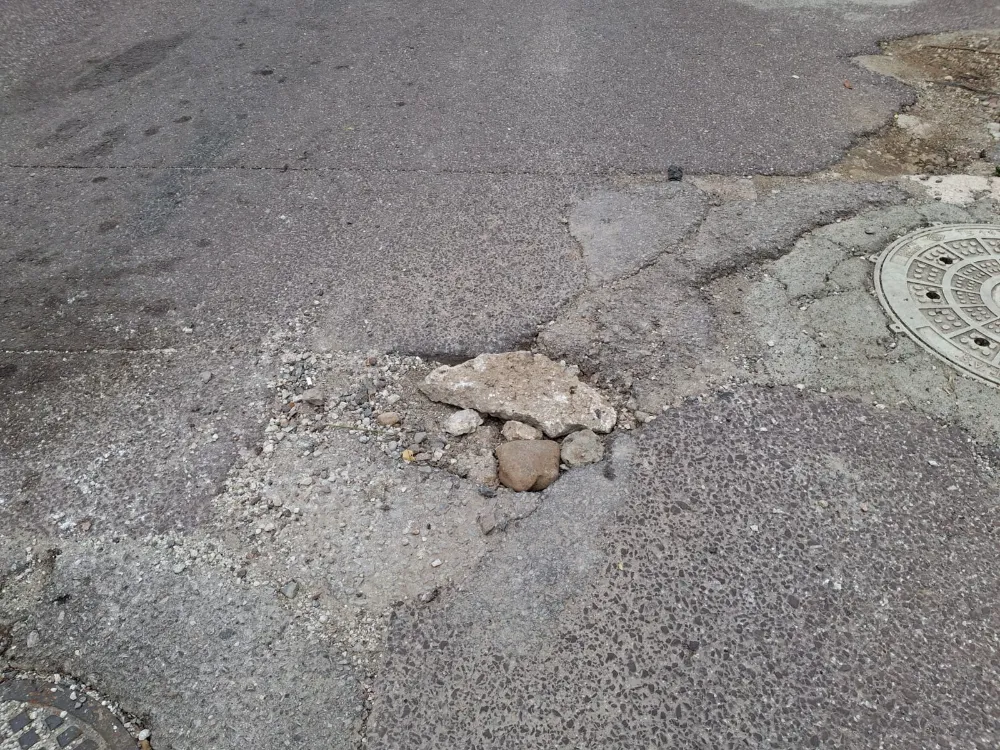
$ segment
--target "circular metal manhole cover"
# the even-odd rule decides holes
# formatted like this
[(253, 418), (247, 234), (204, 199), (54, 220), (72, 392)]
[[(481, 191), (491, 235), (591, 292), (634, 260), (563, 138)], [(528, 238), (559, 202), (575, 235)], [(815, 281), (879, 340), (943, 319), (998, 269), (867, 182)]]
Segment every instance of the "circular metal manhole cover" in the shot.
[(0, 680), (0, 750), (135, 750), (136, 744), (122, 724), (98, 701), (67, 686), (32, 680)]
[(875, 272), (875, 286), (880, 301), (907, 334), (933, 354), (969, 375), (994, 385), (1000, 385), (1000, 226), (974, 224), (937, 226), (907, 234), (889, 246), (879, 260)]

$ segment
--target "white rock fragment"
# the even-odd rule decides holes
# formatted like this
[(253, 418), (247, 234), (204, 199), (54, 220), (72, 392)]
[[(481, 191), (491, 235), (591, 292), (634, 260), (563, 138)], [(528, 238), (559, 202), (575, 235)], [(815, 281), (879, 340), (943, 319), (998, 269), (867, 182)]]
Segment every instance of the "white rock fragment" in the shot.
[(904, 130), (914, 137), (919, 138), (926, 138), (931, 132), (932, 126), (915, 116), (901, 113), (895, 116), (895, 124), (900, 128)]
[(483, 424), (483, 419), (477, 411), (470, 409), (464, 409), (452, 414), (445, 423), (444, 430), (448, 433), (456, 436), (469, 434), (475, 432), (478, 427)]
[(541, 355), (528, 352), (510, 352), (499, 354), (485, 354), (454, 367), (442, 366), (430, 373), (419, 388), (429, 399), (488, 414), (507, 420), (515, 420), (539, 427), (548, 437), (559, 437), (579, 429), (588, 429), (603, 433), (610, 432), (617, 420), (617, 414), (608, 401), (595, 389), (581, 382), (572, 370)]
[(315, 406), (322, 406), (325, 401), (325, 394), (318, 388), (311, 388), (301, 393), (300, 400), (308, 404)]
[(541, 439), (542, 435), (541, 431), (532, 426), (516, 420), (510, 420), (504, 424), (501, 433), (504, 439), (509, 441), (518, 440), (534, 440)]

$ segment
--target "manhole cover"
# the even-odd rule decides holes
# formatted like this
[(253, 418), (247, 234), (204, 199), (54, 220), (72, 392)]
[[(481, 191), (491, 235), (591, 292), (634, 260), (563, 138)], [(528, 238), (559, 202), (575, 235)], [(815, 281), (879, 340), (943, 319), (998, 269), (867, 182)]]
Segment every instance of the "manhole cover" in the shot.
[(122, 724), (98, 701), (69, 687), (33, 680), (2, 680), (0, 684), (0, 750), (135, 750), (136, 744)]
[(938, 226), (908, 234), (890, 245), (880, 258), (875, 271), (875, 285), (880, 301), (907, 334), (933, 354), (969, 375), (994, 385), (1000, 385), (1000, 226), (967, 224)]

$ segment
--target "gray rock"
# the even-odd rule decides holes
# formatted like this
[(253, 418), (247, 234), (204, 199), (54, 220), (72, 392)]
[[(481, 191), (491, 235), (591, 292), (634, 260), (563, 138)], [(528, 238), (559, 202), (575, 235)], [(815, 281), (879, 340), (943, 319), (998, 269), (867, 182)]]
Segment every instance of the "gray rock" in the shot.
[(325, 394), (318, 388), (311, 388), (301, 393), (300, 400), (312, 406), (322, 406), (325, 402)]
[(499, 354), (484, 354), (454, 367), (442, 366), (430, 373), (419, 388), (429, 399), (489, 414), (502, 419), (521, 421), (538, 427), (549, 437), (558, 437), (579, 429), (589, 429), (603, 433), (610, 432), (617, 420), (617, 414), (608, 401), (595, 389), (581, 382), (574, 371), (539, 354), (534, 355), (529, 352), (510, 352)]
[(209, 371), (205, 371), (200, 374), (200, 379), (202, 383), (206, 384), (213, 378), (213, 373)]
[(572, 468), (598, 462), (604, 457), (604, 445), (600, 438), (591, 430), (582, 430), (571, 434), (564, 439), (561, 449), (561, 458), (563, 463)]
[(530, 441), (513, 441), (500, 445), (496, 451), (499, 467), (498, 478), (503, 485), (518, 492), (529, 491), (539, 491), (547, 487), (558, 478), (560, 457), (559, 444), (549, 440), (532, 440)]
[(512, 420), (505, 423), (501, 431), (503, 438), (509, 441), (518, 440), (532, 440), (541, 439), (542, 435), (541, 431), (532, 426), (516, 420)]
[(489, 509), (484, 511), (478, 515), (477, 522), (483, 535), (488, 535), (496, 529), (497, 525), (497, 520), (493, 510)]
[(297, 582), (293, 580), (288, 582), (279, 589), (280, 593), (288, 599), (294, 599), (297, 593), (299, 586)]
[(479, 426), (483, 424), (483, 419), (478, 412), (470, 408), (466, 408), (451, 415), (445, 423), (444, 430), (450, 434), (455, 436), (470, 434), (476, 431)]
[(454, 466), (455, 473), (468, 479), (483, 487), (494, 487), (497, 483), (497, 461), (493, 454), (492, 450), (486, 449), (474, 453), (470, 452), (459, 456)]

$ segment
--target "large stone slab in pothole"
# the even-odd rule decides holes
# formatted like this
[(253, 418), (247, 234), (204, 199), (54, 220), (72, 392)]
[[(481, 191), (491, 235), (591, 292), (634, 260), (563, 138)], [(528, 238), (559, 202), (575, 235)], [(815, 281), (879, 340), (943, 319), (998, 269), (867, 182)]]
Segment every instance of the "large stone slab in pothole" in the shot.
[(962, 433), (906, 411), (883, 412), (846, 401), (784, 389), (748, 389), (673, 409), (638, 434), (618, 439), (609, 465), (575, 473), (555, 487), (548, 502), (523, 526), (516, 542), (497, 549), (460, 596), (445, 595), (429, 609), (407, 611), (393, 626), (368, 725), (368, 745), (374, 748), (549, 748), (563, 744), (606, 748), (875, 747), (994, 746), (1000, 742), (995, 634), (1000, 625), (993, 599), (1000, 575), (991, 525), (997, 484)]
[(580, 381), (577, 368), (553, 361), (544, 355), (521, 351), (496, 354), (483, 354), (460, 365), (439, 367), (430, 373), (420, 385), (420, 391), (432, 400), (482, 412), (506, 420), (515, 420), (536, 426), (550, 438), (561, 437), (573, 431), (585, 429), (606, 433), (615, 427), (617, 416), (614, 407), (598, 390)]

